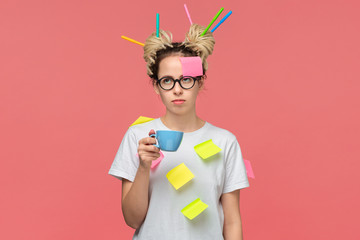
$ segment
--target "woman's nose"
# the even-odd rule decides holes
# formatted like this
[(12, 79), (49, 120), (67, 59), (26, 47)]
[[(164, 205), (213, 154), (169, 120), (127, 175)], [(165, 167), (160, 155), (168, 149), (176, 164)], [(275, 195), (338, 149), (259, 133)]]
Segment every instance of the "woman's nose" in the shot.
[(180, 95), (183, 91), (183, 89), (180, 85), (180, 82), (176, 82), (174, 88), (173, 87), (173, 92), (178, 95), (179, 93)]

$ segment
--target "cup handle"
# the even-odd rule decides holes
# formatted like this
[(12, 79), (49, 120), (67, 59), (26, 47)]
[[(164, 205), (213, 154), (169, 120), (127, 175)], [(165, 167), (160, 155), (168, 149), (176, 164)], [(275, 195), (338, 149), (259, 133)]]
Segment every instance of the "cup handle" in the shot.
[[(156, 137), (156, 134), (151, 134), (150, 137), (154, 137), (157, 141)], [(159, 148), (161, 147), (157, 144), (152, 144), (158, 148)]]

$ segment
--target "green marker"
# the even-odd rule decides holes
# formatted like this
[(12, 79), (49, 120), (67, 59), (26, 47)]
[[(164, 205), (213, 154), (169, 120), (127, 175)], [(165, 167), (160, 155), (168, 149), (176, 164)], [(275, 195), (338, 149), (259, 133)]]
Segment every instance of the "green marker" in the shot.
[(200, 36), (203, 36), (208, 30), (215, 21), (219, 16), (224, 9), (225, 8), (221, 8), (218, 13), (217, 13), (213, 19), (204, 31)]

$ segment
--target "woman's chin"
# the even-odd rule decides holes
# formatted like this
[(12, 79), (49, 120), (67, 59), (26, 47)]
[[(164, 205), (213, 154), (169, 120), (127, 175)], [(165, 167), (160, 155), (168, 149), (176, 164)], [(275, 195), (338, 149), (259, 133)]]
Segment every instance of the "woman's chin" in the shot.
[(171, 108), (167, 108), (167, 112), (170, 112), (175, 115), (186, 115), (189, 111), (189, 109), (182, 107), (169, 107)]

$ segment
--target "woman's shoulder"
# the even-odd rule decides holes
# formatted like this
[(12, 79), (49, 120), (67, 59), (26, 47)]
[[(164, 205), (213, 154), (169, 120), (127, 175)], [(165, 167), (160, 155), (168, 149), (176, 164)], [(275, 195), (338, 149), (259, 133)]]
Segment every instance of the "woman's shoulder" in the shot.
[(236, 140), (236, 136), (230, 131), (224, 128), (216, 126), (215, 125), (208, 122), (207, 123), (209, 126), (208, 131), (210, 131), (212, 135), (214, 135), (218, 137), (225, 138), (229, 140)]

